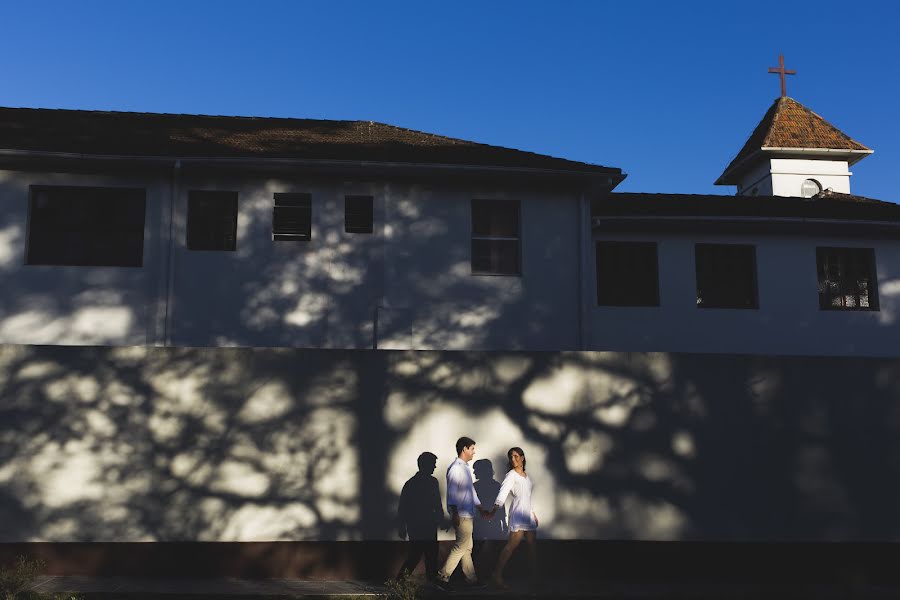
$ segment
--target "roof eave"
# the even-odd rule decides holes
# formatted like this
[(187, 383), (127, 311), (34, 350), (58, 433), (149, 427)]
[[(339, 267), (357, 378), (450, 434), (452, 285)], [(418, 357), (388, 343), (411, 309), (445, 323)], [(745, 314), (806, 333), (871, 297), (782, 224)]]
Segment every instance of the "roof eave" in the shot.
[(875, 152), (870, 149), (845, 149), (823, 148), (799, 148), (764, 146), (749, 154), (737, 164), (731, 166), (715, 181), (714, 185), (737, 185), (740, 175), (747, 170), (754, 159), (764, 155), (788, 155), (818, 157), (825, 157), (834, 159), (845, 158), (850, 166)]
[(846, 158), (851, 165), (875, 152), (870, 149), (845, 149), (823, 148), (797, 148), (783, 147), (765, 146), (761, 148), (762, 153), (781, 154), (786, 154), (808, 156), (819, 156), (831, 158)]
[(782, 216), (718, 215), (714, 216), (700, 215), (599, 215), (591, 218), (592, 234), (615, 233), (710, 233), (718, 235), (725, 233), (764, 233), (768, 234), (789, 233), (817, 234), (855, 238), (860, 237), (871, 239), (896, 239), (900, 228), (900, 219), (856, 219), (800, 216), (790, 217)]
[(575, 170), (485, 165), (393, 162), (370, 160), (345, 160), (265, 157), (232, 157), (113, 155), (105, 155), (7, 149), (0, 148), (0, 164), (20, 164), (33, 166), (41, 164), (85, 166), (101, 166), (106, 165), (165, 168), (177, 163), (180, 168), (195, 167), (203, 169), (240, 169), (274, 171), (306, 171), (342, 173), (363, 171), (380, 175), (401, 175), (418, 174), (432, 176), (455, 174), (518, 177), (533, 179), (561, 179), (587, 181), (590, 189), (609, 191), (616, 187), (626, 176), (618, 167), (598, 167), (592, 170)]
[(761, 150), (755, 150), (735, 164), (735, 163), (730, 164), (714, 183), (714, 185), (737, 185), (739, 175), (745, 171), (751, 161), (761, 154)]

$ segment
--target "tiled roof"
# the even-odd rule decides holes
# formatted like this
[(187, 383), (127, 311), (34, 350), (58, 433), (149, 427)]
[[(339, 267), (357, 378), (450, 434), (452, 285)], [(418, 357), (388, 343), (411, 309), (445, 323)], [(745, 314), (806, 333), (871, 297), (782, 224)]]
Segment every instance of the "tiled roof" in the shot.
[(748, 196), (681, 194), (612, 193), (602, 200), (595, 200), (592, 204), (592, 216), (623, 217), (751, 217), (872, 220), (900, 221), (900, 205), (890, 202), (846, 194), (824, 192), (813, 198), (766, 196)]
[(743, 167), (747, 159), (766, 148), (793, 149), (820, 149), (843, 150), (849, 153), (855, 152), (870, 153), (871, 150), (843, 133), (820, 116), (790, 97), (780, 97), (772, 104), (743, 147), (716, 182), (717, 185), (730, 185), (736, 183), (732, 177)]
[(862, 203), (881, 203), (894, 204), (887, 202), (858, 195), (836, 192), (829, 188), (822, 191), (816, 194), (812, 199), (830, 199), (838, 201)]
[(133, 157), (280, 158), (488, 166), (598, 173), (621, 174), (620, 169), (567, 160), (534, 153), (431, 134), (375, 122), (274, 118), (10, 108), (0, 108), (0, 149)]

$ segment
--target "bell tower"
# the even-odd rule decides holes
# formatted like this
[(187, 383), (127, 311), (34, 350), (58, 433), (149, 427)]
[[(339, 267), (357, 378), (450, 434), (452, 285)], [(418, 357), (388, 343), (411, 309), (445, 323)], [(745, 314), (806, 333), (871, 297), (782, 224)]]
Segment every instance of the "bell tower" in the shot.
[(796, 72), (784, 68), (783, 56), (779, 56), (779, 67), (770, 68), (768, 72), (780, 74), (782, 95), (772, 104), (743, 147), (716, 181), (716, 185), (737, 185), (737, 195), (753, 195), (810, 197), (829, 189), (839, 193), (850, 194), (850, 166), (874, 152), (843, 133), (820, 116), (786, 95), (785, 76)]

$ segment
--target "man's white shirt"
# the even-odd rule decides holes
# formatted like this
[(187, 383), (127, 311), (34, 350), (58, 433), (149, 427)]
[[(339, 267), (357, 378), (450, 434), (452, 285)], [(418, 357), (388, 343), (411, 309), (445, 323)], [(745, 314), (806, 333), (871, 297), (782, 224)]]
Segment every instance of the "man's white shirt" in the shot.
[(447, 471), (447, 506), (455, 506), (460, 518), (475, 518), (476, 507), (481, 504), (474, 487), (472, 473), (467, 463), (458, 457), (450, 466)]

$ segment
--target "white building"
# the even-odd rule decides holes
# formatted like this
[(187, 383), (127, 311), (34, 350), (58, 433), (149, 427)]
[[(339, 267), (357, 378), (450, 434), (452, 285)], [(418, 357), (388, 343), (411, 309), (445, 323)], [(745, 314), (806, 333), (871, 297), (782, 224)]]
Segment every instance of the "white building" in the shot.
[(737, 186), (738, 196), (614, 193), (594, 202), (593, 227), (596, 261), (589, 288), (597, 290), (596, 305), (591, 314), (588, 347), (609, 350), (852, 356), (900, 356), (900, 229), (900, 206), (850, 194), (848, 166), (873, 152), (789, 97), (778, 98), (716, 183)]
[[(621, 170), (415, 132), (376, 123), (14, 109), (0, 109), (0, 560), (27, 549), (48, 557), (57, 573), (156, 573), (386, 579), (403, 559), (394, 524), (397, 496), (423, 450), (439, 455), (438, 480), (459, 435), (471, 435), (499, 475), (510, 445), (526, 449), (541, 524), (542, 566), (562, 577), (597, 577), (606, 539), (728, 542), (660, 547), (609, 550), (645, 577), (655, 563), (685, 572), (727, 562), (754, 579), (766, 565), (794, 564), (794, 546), (730, 544), (736, 541), (892, 541), (900, 537), (900, 420), (896, 401), (900, 388), (900, 205), (850, 195), (848, 166), (870, 152), (788, 98), (778, 100), (719, 182), (742, 186), (738, 195), (615, 194)], [(868, 554), (832, 545), (816, 574)]]
[[(0, 343), (483, 350), (623, 350), (896, 356), (900, 253), (895, 234), (900, 210), (894, 205), (849, 195), (849, 165), (872, 152), (790, 98), (778, 99), (717, 183), (738, 185), (739, 197), (608, 194), (625, 177), (619, 170), (441, 137), (374, 123), (11, 109), (0, 110), (0, 233), (0, 257), (5, 282), (0, 304)], [(728, 297), (699, 300), (713, 285)]]
[(10, 109), (0, 110), (0, 211), (4, 286), (0, 308), (0, 343), (354, 348), (575, 349), (580, 347), (579, 283), (590, 268), (586, 255), (590, 199), (607, 192), (625, 177), (619, 170), (431, 135), (373, 123)]

